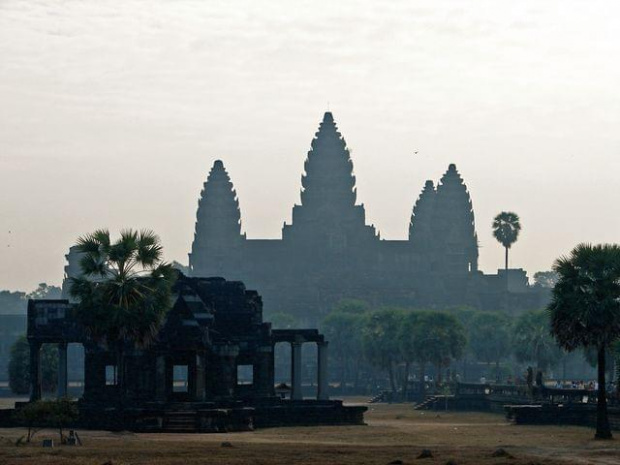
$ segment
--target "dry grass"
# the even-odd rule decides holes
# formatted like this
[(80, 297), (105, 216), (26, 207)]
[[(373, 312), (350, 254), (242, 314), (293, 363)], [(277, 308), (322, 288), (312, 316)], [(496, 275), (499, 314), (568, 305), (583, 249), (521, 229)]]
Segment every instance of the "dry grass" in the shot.
[(23, 397), (0, 397), (0, 409), (8, 409), (13, 408), (16, 402), (19, 401), (27, 401), (29, 397), (25, 396)]
[[(457, 464), (511, 464), (516, 465), (547, 464), (620, 464), (620, 441), (602, 442), (592, 440), (593, 431), (588, 428), (519, 426), (508, 424), (501, 415), (470, 413), (441, 413), (413, 411), (411, 405), (374, 405), (366, 416), (368, 426), (277, 428), (260, 430), (256, 432), (202, 435), (149, 434), (118, 434), (103, 432), (80, 432), (86, 446), (76, 448), (62, 447), (51, 450), (39, 447), (42, 437), (55, 437), (53, 431), (41, 432), (37, 437), (37, 445), (17, 447), (10, 443), (25, 432), (21, 430), (0, 430), (0, 464), (102, 464), (109, 462), (116, 464), (314, 464), (386, 464), (399, 459), (404, 463), (445, 464), (450, 460)], [(515, 458), (491, 457), (492, 453), (501, 446)], [(432, 450), (434, 458), (418, 461), (417, 457), (423, 448)], [(234, 447), (221, 447), (224, 441), (230, 442)]]

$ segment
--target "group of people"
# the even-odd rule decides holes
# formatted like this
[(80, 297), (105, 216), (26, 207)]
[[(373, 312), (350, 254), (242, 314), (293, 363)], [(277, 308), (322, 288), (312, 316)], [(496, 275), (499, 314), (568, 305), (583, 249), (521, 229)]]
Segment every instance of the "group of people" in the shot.
[[(508, 385), (527, 385), (530, 389), (534, 387), (545, 387), (543, 376), (543, 372), (539, 369), (535, 375), (532, 367), (528, 367), (522, 378), (518, 376), (513, 380), (512, 376), (509, 375), (506, 381)], [(552, 387), (558, 389), (568, 389), (598, 391), (598, 382), (594, 380), (588, 381), (576, 381), (572, 380), (568, 381), (564, 380), (556, 380)], [(616, 391), (617, 386), (615, 381), (610, 381), (607, 391), (611, 393)], [(486, 382), (486, 379), (481, 379), (482, 383)], [(551, 387), (551, 385), (547, 385), (547, 387)]]
[[(540, 370), (538, 370), (535, 376), (532, 367), (528, 366), (528, 367), (523, 377), (516, 376), (514, 380), (510, 374), (506, 380), (506, 384), (511, 385), (522, 385), (527, 384), (528, 388), (534, 386), (534, 382), (537, 387), (541, 387), (544, 385), (543, 380), (543, 372)], [(483, 384), (486, 380), (482, 381), (482, 378), (481, 381)]]
[(567, 381), (557, 380), (554, 387), (560, 389), (567, 389), (590, 390), (598, 390), (598, 382), (594, 381), (587, 382), (587, 383), (582, 380), (580, 381)]

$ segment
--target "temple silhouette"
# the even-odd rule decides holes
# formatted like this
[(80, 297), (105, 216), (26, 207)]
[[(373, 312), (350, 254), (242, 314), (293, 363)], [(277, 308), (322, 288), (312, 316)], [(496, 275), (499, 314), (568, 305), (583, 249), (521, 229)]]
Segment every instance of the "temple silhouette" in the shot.
[(317, 323), (342, 298), (362, 299), (375, 306), (397, 306), (427, 308), (442, 308), (465, 305), (482, 309), (519, 309), (540, 308), (548, 298), (546, 292), (528, 285), (526, 273), (522, 269), (499, 270), (497, 274), (485, 274), (478, 270), (478, 244), (471, 198), (466, 186), (455, 165), (451, 164), (436, 186), (428, 180), (412, 209), (408, 240), (382, 240), (373, 226), (366, 224), (364, 204), (357, 204), (353, 163), (344, 138), (338, 130), (331, 112), (326, 112), (313, 140), (305, 161), (300, 204), (293, 207), (291, 224), (284, 223), (281, 240), (248, 239), (241, 229), (241, 214), (235, 189), (222, 161), (215, 161), (201, 192), (189, 265), (191, 275), (198, 277), (220, 276), (232, 280), (239, 280), (262, 293), (267, 313), (281, 312), (293, 314), (309, 323)]

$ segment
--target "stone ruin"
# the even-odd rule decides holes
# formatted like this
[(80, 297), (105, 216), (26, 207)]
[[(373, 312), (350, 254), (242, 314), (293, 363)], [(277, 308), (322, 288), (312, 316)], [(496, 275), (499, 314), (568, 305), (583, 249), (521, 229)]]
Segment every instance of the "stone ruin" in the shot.
[[(243, 283), (227, 281), (222, 278), (189, 278), (181, 274), (174, 287), (174, 303), (153, 345), (145, 349), (128, 348), (125, 365), (125, 394), (121, 395), (117, 382), (117, 358), (116, 353), (90, 339), (75, 318), (75, 305), (66, 300), (30, 300), (28, 307), (28, 337), (31, 361), (31, 402), (41, 398), (41, 344), (59, 344), (58, 397), (67, 395), (67, 344), (82, 343), (85, 351), (83, 396), (79, 401), (81, 427), (112, 430), (207, 432), (243, 430), (267, 426), (335, 424), (362, 424), (365, 407), (343, 406), (341, 401), (328, 399), (328, 343), (316, 329), (296, 329), (276, 330), (263, 320), (262, 300), (257, 292), (246, 289)], [(274, 347), (278, 342), (291, 345), (291, 383), (290, 400), (276, 395), (274, 383)], [(315, 399), (303, 398), (301, 344), (314, 344), (317, 348), (317, 393)], [(175, 384), (175, 371), (185, 372), (184, 382)]]

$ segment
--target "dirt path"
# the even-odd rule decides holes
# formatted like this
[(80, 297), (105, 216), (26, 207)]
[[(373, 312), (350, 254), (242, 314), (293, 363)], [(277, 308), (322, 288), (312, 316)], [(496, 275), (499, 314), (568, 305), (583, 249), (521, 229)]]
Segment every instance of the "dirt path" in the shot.
[[(100, 465), (110, 459), (114, 465), (135, 464), (159, 464), (164, 465), (214, 463), (245, 465), (254, 464), (274, 465), (289, 464), (362, 464), (385, 465), (395, 460), (401, 460), (405, 463), (444, 464), (450, 459), (459, 465), (502, 464), (520, 465), (547, 464), (563, 465), (568, 464), (620, 465), (620, 441), (602, 442), (592, 440), (593, 431), (587, 428), (569, 427), (517, 426), (506, 422), (500, 414), (416, 412), (410, 405), (381, 405), (372, 407), (367, 416), (367, 426), (275, 428), (252, 432), (203, 435), (187, 434), (143, 434), (88, 431), (80, 432), (86, 446), (79, 448), (58, 448), (52, 451), (33, 446), (18, 448), (10, 444), (24, 431), (16, 430), (0, 430), (0, 463), (28, 465), (59, 464), (87, 464)], [(416, 459), (422, 449), (430, 449), (435, 457), (418, 463)], [(492, 457), (493, 452), (501, 447), (515, 458)], [(54, 431), (40, 433), (39, 439), (45, 436), (54, 437)], [(221, 443), (230, 443), (233, 447), (223, 447)]]

